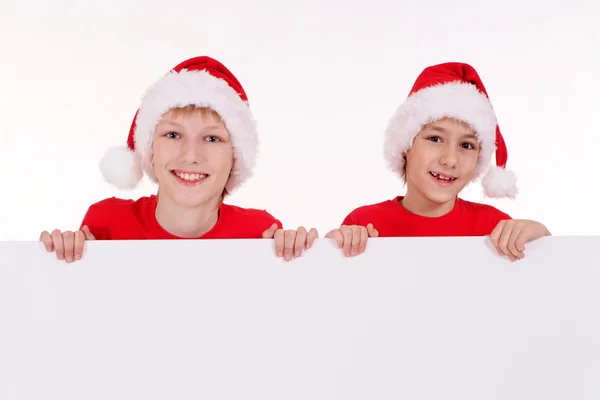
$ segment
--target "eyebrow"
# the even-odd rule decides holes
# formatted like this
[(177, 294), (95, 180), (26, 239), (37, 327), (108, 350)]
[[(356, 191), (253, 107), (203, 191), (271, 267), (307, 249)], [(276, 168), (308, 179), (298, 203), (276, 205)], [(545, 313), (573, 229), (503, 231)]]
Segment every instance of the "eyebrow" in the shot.
[[(439, 132), (443, 133), (447, 133), (449, 132), (445, 129), (441, 127), (433, 125), (434, 126), (430, 126), (429, 129)], [(472, 139), (477, 139), (477, 135), (473, 133), (468, 133), (470, 134), (462, 135), (463, 138)]]
[(160, 123), (167, 124), (174, 126), (181, 127), (182, 125), (172, 120), (166, 118), (162, 118), (160, 121)]

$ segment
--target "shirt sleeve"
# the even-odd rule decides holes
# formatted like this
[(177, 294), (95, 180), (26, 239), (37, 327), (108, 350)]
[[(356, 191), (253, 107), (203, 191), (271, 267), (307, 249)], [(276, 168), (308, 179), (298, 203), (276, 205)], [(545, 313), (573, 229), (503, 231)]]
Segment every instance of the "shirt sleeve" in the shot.
[(265, 226), (260, 233), (261, 233), (270, 228), (274, 223), (277, 225), (278, 229), (283, 229), (283, 225), (281, 221), (265, 210), (264, 209), (265, 217)]
[(106, 226), (106, 222), (107, 218), (103, 214), (100, 209), (98, 205), (94, 204), (95, 205), (90, 206), (85, 214), (80, 226), (80, 229), (86, 225), (96, 240), (109, 240), (110, 238), (108, 233), (109, 231)]
[(361, 225), (359, 216), (358, 215), (357, 210), (354, 210), (346, 216), (341, 225)]
[(497, 209), (493, 208), (493, 211), (489, 213), (486, 219), (488, 225), (486, 229), (484, 230), (488, 231), (488, 234), (492, 233), (492, 232), (501, 221), (506, 220), (511, 220), (512, 218), (511, 216)]

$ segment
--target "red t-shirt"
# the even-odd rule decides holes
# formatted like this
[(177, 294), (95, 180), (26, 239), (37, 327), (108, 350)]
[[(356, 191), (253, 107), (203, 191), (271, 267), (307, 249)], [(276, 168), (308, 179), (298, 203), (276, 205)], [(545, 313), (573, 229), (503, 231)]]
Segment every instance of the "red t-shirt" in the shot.
[(453, 210), (441, 217), (426, 217), (415, 214), (405, 209), (399, 202), (404, 196), (399, 197), (379, 203), (360, 207), (351, 212), (343, 221), (342, 225), (358, 225), (365, 226), (372, 222), (374, 228), (379, 232), (379, 237), (434, 236), (442, 237), (453, 236), (484, 236), (489, 235), (501, 220), (512, 219), (509, 215), (489, 205), (466, 201), (459, 198), (455, 203)]
[[(163, 229), (156, 220), (155, 213), (157, 202), (157, 197), (153, 195), (149, 197), (142, 197), (138, 200), (122, 199), (112, 197), (96, 203), (90, 206), (80, 226), (86, 225), (97, 240), (140, 240), (181, 239)], [(262, 238), (262, 233), (276, 223), (281, 230), (283, 228), (281, 222), (264, 210), (250, 209), (224, 204), (220, 205), (218, 222), (212, 229), (198, 239), (243, 239)]]

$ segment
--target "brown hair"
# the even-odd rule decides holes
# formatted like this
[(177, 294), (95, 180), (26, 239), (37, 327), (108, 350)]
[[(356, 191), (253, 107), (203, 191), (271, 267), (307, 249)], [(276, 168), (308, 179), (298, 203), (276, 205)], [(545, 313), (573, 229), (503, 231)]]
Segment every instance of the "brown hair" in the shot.
[(406, 178), (406, 173), (407, 163), (407, 159), (406, 155), (403, 155), (403, 161), (404, 159), (402, 170), (400, 173), (400, 176), (405, 182)]

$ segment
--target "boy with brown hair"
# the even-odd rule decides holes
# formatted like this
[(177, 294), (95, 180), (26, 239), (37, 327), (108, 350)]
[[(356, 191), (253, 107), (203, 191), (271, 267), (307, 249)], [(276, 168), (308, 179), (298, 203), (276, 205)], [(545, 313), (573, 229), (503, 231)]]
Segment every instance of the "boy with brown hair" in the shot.
[(264, 210), (237, 207), (224, 203), (224, 198), (250, 178), (256, 161), (258, 138), (254, 117), (249, 107), (246, 93), (238, 80), (223, 64), (209, 57), (201, 56), (184, 61), (152, 85), (145, 94), (132, 122), (126, 146), (110, 148), (99, 165), (105, 179), (120, 189), (134, 189), (145, 174), (158, 185), (158, 194), (131, 200), (112, 197), (93, 204), (89, 208), (77, 232), (65, 231), (42, 232), (40, 238), (48, 251), (55, 251), (58, 259), (70, 262), (81, 259), (85, 240), (124, 240), (262, 238), (274, 239), (277, 255), (288, 260), (301, 255), (303, 250), (311, 247), (318, 234), (315, 229), (284, 230), (280, 221)]
[[(524, 256), (525, 243), (551, 234), (544, 225), (536, 221), (512, 219), (509, 215), (491, 206), (462, 200), (458, 196), (465, 186), (481, 177), (485, 195), (491, 198), (515, 198), (517, 191), (515, 175), (506, 169), (507, 150), (484, 85), (474, 68), (465, 63), (446, 63), (428, 67), (418, 77), (407, 99), (396, 111), (389, 123), (385, 135), (384, 154), (392, 170), (398, 174), (407, 186), (406, 194), (386, 201), (357, 208), (345, 218), (340, 228), (330, 231), (325, 237), (334, 239), (347, 256), (355, 256), (365, 251), (368, 237), (437, 236), (489, 236), (498, 253), (506, 256), (513, 261)], [(484, 174), (495, 151), (496, 164)]]

